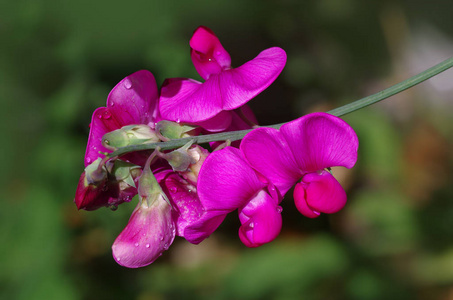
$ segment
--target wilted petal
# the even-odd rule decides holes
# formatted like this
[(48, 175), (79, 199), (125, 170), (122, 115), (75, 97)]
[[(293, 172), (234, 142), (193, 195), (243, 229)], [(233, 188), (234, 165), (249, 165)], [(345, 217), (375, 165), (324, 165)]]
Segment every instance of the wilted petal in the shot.
[(192, 61), (197, 71), (204, 80), (208, 79), (211, 74), (216, 74), (227, 68), (230, 68), (231, 64), (231, 59), (227, 51), (224, 49), (219, 40), (209, 28), (200, 25), (195, 31), (190, 41), (191, 53)]
[(349, 168), (353, 167), (357, 159), (358, 139), (353, 129), (345, 122), (341, 119), (332, 115), (325, 113), (312, 113), (295, 120), (284, 125), (280, 129), (286, 140), (300, 169), (307, 172), (313, 172), (326, 168), (336, 166), (343, 166)]
[(333, 213), (337, 212), (343, 208), (347, 199), (345, 191), (336, 179), (327, 171), (323, 171), (318, 173), (308, 173), (303, 177), (301, 182), (296, 185), (294, 192), (294, 198), (297, 209), (303, 214), (308, 217), (313, 218), (317, 217), (321, 213)]
[(202, 205), (208, 210), (223, 211), (227, 213), (245, 205), (255, 194), (266, 185), (259, 180), (255, 172), (246, 162), (238, 149), (231, 147), (227, 147), (214, 152), (207, 157), (201, 168), (198, 180), (198, 192)]
[(286, 141), (278, 130), (271, 128), (262, 128), (255, 129), (246, 135), (242, 141), (240, 148), (246, 159), (252, 167), (264, 176), (278, 188), (282, 196), (302, 177), (303, 173), (298, 167), (294, 159)]
[(282, 224), (281, 208), (278, 204), (278, 200), (274, 199), (262, 189), (245, 207), (239, 210), (239, 218), (242, 225), (239, 230), (239, 236), (242, 242), (248, 247), (257, 247), (269, 242), (270, 242), (276, 238), (280, 232)]
[(175, 227), (172, 219), (171, 208), (161, 196), (149, 207), (139, 204), (133, 213), (126, 227), (116, 239), (112, 247), (113, 255), (115, 259), (120, 265), (131, 268), (136, 268), (145, 266), (150, 264), (161, 255), (163, 251), (167, 250), (173, 241), (175, 236)]

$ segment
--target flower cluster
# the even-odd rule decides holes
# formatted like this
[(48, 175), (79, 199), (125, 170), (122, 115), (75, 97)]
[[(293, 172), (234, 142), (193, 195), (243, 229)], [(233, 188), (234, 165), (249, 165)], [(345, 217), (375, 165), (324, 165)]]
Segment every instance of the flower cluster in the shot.
[[(210, 29), (201, 26), (195, 30), (190, 42), (192, 63), (204, 82), (186, 78), (166, 79), (159, 91), (153, 75), (148, 71), (142, 70), (128, 76), (118, 83), (108, 95), (106, 107), (100, 107), (93, 113), (85, 157), (85, 169), (80, 178), (75, 198), (78, 209), (93, 210), (106, 206), (114, 209), (138, 195), (138, 203), (127, 225), (114, 242), (112, 248), (114, 258), (121, 265), (132, 268), (149, 265), (169, 247), (177, 235), (197, 245), (215, 231), (228, 213), (238, 209), (240, 222), (239, 237), (247, 247), (256, 247), (271, 241), (279, 234), (282, 224), (282, 209), (279, 205), (287, 191), (295, 184), (294, 197), (297, 209), (306, 216), (312, 218), (322, 213), (335, 213), (347, 202), (345, 192), (329, 171), (332, 166), (353, 167), (357, 158), (358, 140), (352, 128), (340, 119), (325, 113), (310, 114), (283, 125), (279, 130), (257, 126), (257, 120), (246, 103), (264, 90), (278, 77), (286, 62), (286, 54), (282, 49), (275, 47), (264, 50), (255, 58), (236, 68), (232, 68), (230, 56)], [(116, 156), (115, 150), (215, 132), (232, 131), (259, 127), (250, 131), (240, 143), (213, 143), (211, 152), (191, 142), (176, 150), (159, 150), (126, 151)]]

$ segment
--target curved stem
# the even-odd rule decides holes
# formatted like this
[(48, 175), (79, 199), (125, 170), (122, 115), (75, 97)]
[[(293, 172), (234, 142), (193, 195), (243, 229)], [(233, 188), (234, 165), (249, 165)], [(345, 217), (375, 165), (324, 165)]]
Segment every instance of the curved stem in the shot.
[[(388, 98), (394, 95), (412, 87), (448, 69), (453, 67), (453, 57), (452, 57), (404, 81), (390, 87), (375, 94), (363, 98), (353, 102), (326, 112), (336, 116), (341, 116), (360, 109)], [(216, 141), (221, 141), (228, 140), (233, 141), (242, 139), (251, 129), (246, 130), (227, 132), (177, 139), (166, 142), (152, 143), (137, 145), (126, 146), (118, 149), (109, 155), (109, 157), (118, 156), (129, 152), (154, 149), (159, 146), (162, 150), (172, 149), (184, 146), (187, 142), (191, 141), (195, 144), (201, 144)], [(263, 127), (280, 128), (284, 123), (280, 123)]]

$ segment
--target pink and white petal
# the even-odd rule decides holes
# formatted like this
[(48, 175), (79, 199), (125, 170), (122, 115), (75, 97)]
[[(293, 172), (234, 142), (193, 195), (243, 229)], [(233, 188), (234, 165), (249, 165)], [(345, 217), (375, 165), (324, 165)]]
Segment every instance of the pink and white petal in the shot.
[(262, 51), (257, 57), (237, 68), (226, 70), (216, 75), (212, 75), (204, 84), (220, 87), (219, 96), (222, 97), (222, 108), (225, 110), (231, 110), (242, 106), (269, 86), (279, 75), (283, 69), (286, 63), (286, 54), (284, 50), (278, 47), (274, 47)]
[(284, 125), (280, 128), (280, 132), (284, 135), (300, 169), (307, 172), (313, 172), (326, 168), (336, 166), (343, 166), (349, 168), (353, 167), (357, 159), (358, 139), (353, 129), (345, 122), (341, 119), (332, 115), (325, 113), (312, 113), (295, 120)]
[(193, 123), (208, 120), (215, 116), (222, 111), (222, 106), (221, 97), (219, 97), (219, 88), (214, 86), (207, 86), (195, 80), (183, 78), (174, 78), (165, 81), (161, 89), (159, 104), (160, 115), (162, 119), (179, 122)]
[(259, 180), (255, 172), (247, 163), (238, 149), (231, 147), (227, 147), (214, 152), (207, 157), (201, 168), (197, 184), (199, 197), (202, 204), (207, 210), (222, 211), (227, 213), (245, 205), (249, 199), (266, 185)]
[(346, 203), (347, 197), (345, 191), (336, 179), (327, 171), (323, 171), (319, 173), (309, 173), (304, 176), (301, 182), (296, 185), (294, 195), (296, 206), (301, 213), (309, 217), (313, 214), (326, 213), (335, 213), (342, 209)]
[(269, 242), (270, 242), (276, 238), (280, 232), (282, 224), (281, 209), (278, 205), (278, 201), (274, 199), (267, 193), (263, 189), (255, 195), (246, 206), (239, 210), (239, 218), (242, 224), (239, 230), (239, 236), (242, 242), (248, 247), (257, 247)]
[(192, 61), (197, 71), (204, 80), (208, 79), (212, 74), (216, 74), (222, 71), (223, 69), (231, 67), (231, 58), (227, 51), (224, 49), (219, 40), (209, 28), (201, 26), (195, 30), (190, 42)]
[(148, 265), (155, 261), (161, 255), (163, 251), (167, 250), (173, 241), (175, 236), (175, 227), (172, 220), (171, 207), (163, 198), (160, 198), (149, 207), (139, 204), (132, 214), (130, 219), (127, 225), (114, 242), (112, 246), (113, 255), (118, 264), (130, 268), (136, 268)]
[(271, 128), (266, 128), (262, 127), (253, 130), (245, 136), (241, 143), (240, 149), (251, 166), (265, 177), (276, 186), (282, 196), (302, 177), (303, 173), (298, 167), (288, 146), (286, 141), (278, 130)]
[(155, 79), (151, 72), (144, 70), (140, 70), (126, 77), (117, 84), (108, 95), (107, 102), (107, 106), (112, 114), (115, 116), (122, 126), (133, 124), (149, 124), (153, 125), (158, 103), (158, 90)]
[(208, 237), (218, 228), (225, 218), (228, 212), (222, 211), (210, 211), (206, 210), (198, 220), (192, 223), (188, 224), (184, 231), (184, 238), (191, 243), (198, 244), (202, 241)]
[(111, 111), (109, 108), (103, 107), (99, 107), (93, 113), (91, 122), (90, 127), (90, 132), (87, 145), (84, 163), (86, 167), (100, 157), (104, 157), (105, 156), (98, 153), (101, 152), (109, 152), (111, 151), (102, 146), (102, 137), (107, 133), (114, 130), (118, 129), (122, 127), (121, 123)]

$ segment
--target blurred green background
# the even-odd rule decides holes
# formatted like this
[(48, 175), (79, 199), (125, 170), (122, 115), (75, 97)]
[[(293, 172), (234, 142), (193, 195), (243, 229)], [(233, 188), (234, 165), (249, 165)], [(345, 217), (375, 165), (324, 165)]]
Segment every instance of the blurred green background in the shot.
[(261, 124), (285, 122), (311, 111), (324, 111), (379, 91), (453, 55), (453, 6), (450, 0), (419, 1), (301, 0), (257, 1), (228, 0), (210, 1), (89, 1), (1, 0), (0, 5), (0, 55), (1, 145), (0, 272), (0, 299), (405, 299), (453, 299), (453, 121), (453, 73), (448, 71), (434, 79), (379, 104), (343, 117), (355, 128), (360, 140), (359, 161), (353, 170), (335, 169), (334, 174), (348, 191), (348, 203), (340, 213), (312, 220), (301, 216), (295, 208), (289, 192), (283, 204), (283, 230), (274, 242), (256, 249), (248, 249), (240, 243), (237, 233), (239, 222), (234, 212), (214, 235), (196, 247), (178, 237), (171, 248), (151, 266), (135, 270), (119, 267), (111, 256), (111, 244), (127, 222), (136, 202), (122, 205), (115, 213), (105, 208), (94, 212), (77, 211), (73, 199), (78, 179), (83, 169), (83, 160), (91, 115), (95, 108), (104, 105), (108, 92), (122, 78), (140, 69), (148, 69), (155, 75), (159, 86), (166, 77), (188, 77), (200, 79), (191, 63), (188, 42), (194, 29), (200, 25), (208, 26), (217, 34), (232, 58), (233, 65), (238, 66), (270, 46), (280, 46), (288, 52), (288, 63), (282, 74), (270, 88), (250, 102)]

